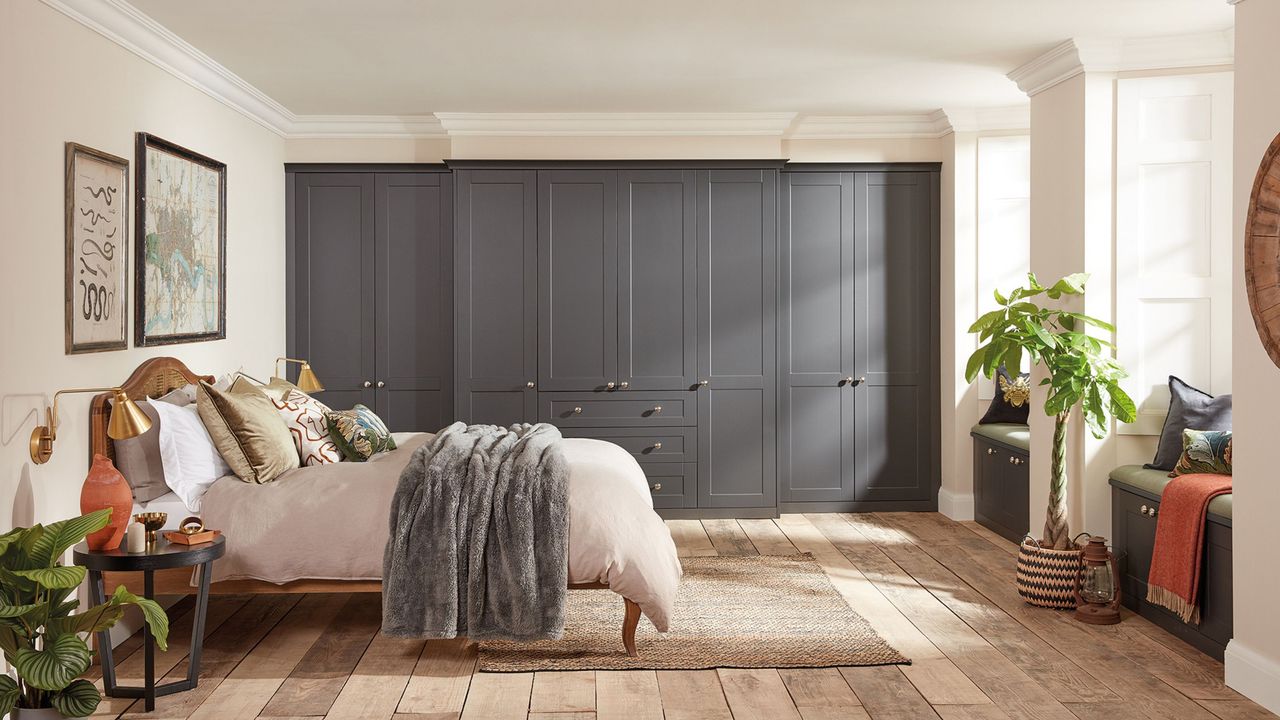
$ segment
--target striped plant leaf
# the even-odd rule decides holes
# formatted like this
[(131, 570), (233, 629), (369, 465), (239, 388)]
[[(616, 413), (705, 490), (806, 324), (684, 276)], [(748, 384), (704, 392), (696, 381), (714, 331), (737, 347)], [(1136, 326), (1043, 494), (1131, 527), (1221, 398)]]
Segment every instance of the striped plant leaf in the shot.
[(113, 510), (109, 507), (88, 514), (56, 522), (46, 526), (43, 533), (31, 549), (31, 558), (39, 566), (48, 566), (57, 561), (68, 548), (81, 541), (89, 534), (105, 527), (110, 520)]
[(89, 668), (91, 660), (91, 654), (85, 642), (75, 635), (63, 635), (55, 637), (47, 638), (43, 649), (20, 648), (14, 657), (14, 665), (20, 675), (27, 684), (38, 689), (53, 691), (62, 690)]
[(20, 694), (20, 690), (15, 680), (7, 674), (0, 674), (0, 716), (11, 713), (19, 698)]
[(66, 718), (83, 718), (92, 715), (101, 701), (101, 695), (95, 686), (90, 682), (84, 679), (79, 679), (69, 685), (66, 689), (51, 696), (49, 704)]
[(77, 566), (56, 566), (49, 567), (15, 571), (14, 574), (32, 581), (47, 589), (62, 589), (78, 587), (84, 580), (87, 572), (85, 568)]
[(30, 604), (13, 606), (0, 604), (0, 618), (18, 618), (44, 606), (40, 604)]
[(139, 607), (158, 647), (163, 651), (167, 650), (167, 639), (169, 632), (169, 620), (164, 610), (155, 601), (137, 596), (128, 591), (124, 586), (118, 586), (115, 591), (110, 601), (111, 604), (125, 605), (131, 604)]

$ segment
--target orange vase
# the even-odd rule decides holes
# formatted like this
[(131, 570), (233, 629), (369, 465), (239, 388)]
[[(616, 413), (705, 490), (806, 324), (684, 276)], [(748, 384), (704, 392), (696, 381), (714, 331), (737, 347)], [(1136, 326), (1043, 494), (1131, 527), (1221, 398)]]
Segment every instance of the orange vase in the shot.
[(87, 536), (88, 548), (95, 551), (118, 549), (129, 522), (133, 505), (132, 490), (124, 477), (115, 467), (110, 459), (100, 454), (95, 454), (90, 470), (83, 484), (80, 500), (81, 512), (85, 514), (112, 507), (113, 511), (107, 526)]

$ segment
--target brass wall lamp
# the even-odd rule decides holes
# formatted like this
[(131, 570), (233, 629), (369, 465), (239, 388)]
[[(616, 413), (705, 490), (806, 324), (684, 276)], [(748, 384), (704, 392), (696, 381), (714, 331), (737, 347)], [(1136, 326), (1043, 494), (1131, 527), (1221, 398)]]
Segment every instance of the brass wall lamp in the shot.
[(113, 393), (111, 414), (108, 422), (107, 435), (114, 440), (122, 440), (138, 436), (146, 432), (151, 426), (151, 421), (121, 387), (101, 387), (97, 388), (67, 389), (56, 392), (49, 413), (49, 424), (36, 427), (32, 432), (29, 451), (32, 461), (37, 464), (44, 464), (50, 459), (56, 438), (58, 419), (58, 399), (62, 394), (108, 392)]
[(305, 393), (314, 393), (323, 391), (324, 387), (320, 382), (311, 367), (308, 361), (304, 360), (284, 357), (279, 357), (276, 362), (276, 377), (284, 377), (280, 372), (280, 363), (293, 363), (301, 365), (298, 377), (297, 387)]

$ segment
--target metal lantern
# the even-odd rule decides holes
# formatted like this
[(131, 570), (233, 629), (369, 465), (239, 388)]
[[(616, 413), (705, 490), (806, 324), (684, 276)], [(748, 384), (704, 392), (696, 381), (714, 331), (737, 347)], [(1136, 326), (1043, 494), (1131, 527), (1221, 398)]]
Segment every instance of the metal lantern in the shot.
[(1119, 608), (1121, 600), (1119, 568), (1115, 558), (1107, 546), (1105, 538), (1091, 536), (1082, 553), (1082, 562), (1076, 578), (1074, 593), (1076, 602), (1075, 619), (1088, 624), (1106, 625), (1119, 623), (1121, 619)]

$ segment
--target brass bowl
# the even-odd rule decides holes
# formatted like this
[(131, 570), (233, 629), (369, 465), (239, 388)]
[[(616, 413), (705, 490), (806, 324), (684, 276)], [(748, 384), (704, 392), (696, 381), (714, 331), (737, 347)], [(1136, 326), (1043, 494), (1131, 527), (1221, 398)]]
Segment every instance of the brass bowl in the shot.
[(153, 545), (157, 540), (157, 531), (161, 529), (167, 521), (167, 513), (163, 512), (147, 512), (134, 515), (134, 520), (143, 524), (146, 531), (146, 542)]

